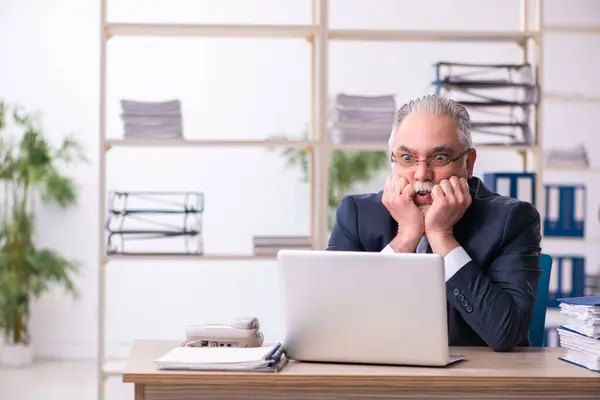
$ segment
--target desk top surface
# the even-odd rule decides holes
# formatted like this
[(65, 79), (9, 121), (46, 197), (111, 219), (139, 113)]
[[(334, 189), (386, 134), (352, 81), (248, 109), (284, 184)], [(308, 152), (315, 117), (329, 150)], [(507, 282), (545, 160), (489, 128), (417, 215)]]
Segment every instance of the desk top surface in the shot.
[(451, 354), (463, 354), (467, 359), (443, 368), (431, 367), (379, 366), (295, 362), (291, 360), (279, 373), (267, 372), (247, 372), (161, 371), (154, 364), (154, 360), (181, 344), (175, 341), (143, 340), (135, 342), (123, 373), (123, 381), (128, 382), (148, 384), (239, 385), (253, 385), (284, 384), (314, 386), (327, 385), (386, 386), (405, 387), (427, 385), (442, 387), (470, 386), (475, 387), (498, 385), (509, 387), (513, 386), (542, 387), (546, 389), (551, 387), (596, 388), (600, 389), (600, 374), (568, 363), (557, 358), (565, 352), (563, 348), (525, 348), (505, 353), (496, 353), (485, 347), (452, 347)]

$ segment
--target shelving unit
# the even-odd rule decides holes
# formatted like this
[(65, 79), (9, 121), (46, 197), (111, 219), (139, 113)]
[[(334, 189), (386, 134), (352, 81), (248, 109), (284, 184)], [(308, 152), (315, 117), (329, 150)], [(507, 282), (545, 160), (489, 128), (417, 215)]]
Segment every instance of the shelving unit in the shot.
[[(543, 75), (542, 54), (544, 31), (570, 32), (574, 31), (599, 32), (600, 27), (571, 27), (563, 26), (545, 27), (542, 20), (543, 10), (543, 0), (535, 1), (534, 28), (530, 27), (530, 1), (521, 0), (521, 30), (509, 32), (483, 31), (378, 30), (370, 29), (333, 29), (329, 27), (329, 0), (311, 0), (313, 9), (311, 23), (306, 25), (198, 24), (112, 23), (107, 22), (107, 0), (101, 0), (100, 60), (99, 191), (99, 247), (100, 251), (98, 283), (98, 347), (97, 351), (98, 399), (104, 399), (104, 388), (106, 377), (120, 374), (124, 363), (117, 361), (107, 361), (105, 357), (105, 308), (106, 296), (105, 279), (108, 262), (115, 260), (229, 260), (272, 259), (250, 255), (212, 254), (197, 256), (158, 256), (144, 257), (113, 255), (107, 256), (104, 227), (107, 216), (106, 203), (106, 153), (114, 148), (151, 147), (251, 147), (255, 148), (284, 147), (304, 148), (310, 152), (309, 183), (311, 195), (311, 234), (314, 248), (321, 249), (326, 247), (329, 232), (328, 225), (328, 170), (332, 152), (336, 150), (375, 150), (388, 151), (387, 143), (333, 145), (328, 134), (328, 92), (329, 42), (335, 41), (437, 42), (490, 43), (513, 43), (522, 50), (522, 61), (533, 63), (537, 83), (543, 88)], [(135, 140), (127, 139), (119, 140), (107, 139), (106, 125), (107, 41), (114, 36), (222, 37), (259, 38), (305, 38), (311, 45), (311, 119), (308, 140), (297, 141), (275, 140), (213, 140), (205, 139), (157, 140), (147, 139)], [(542, 125), (543, 95), (535, 110), (535, 146), (476, 146), (479, 151), (493, 150), (517, 152), (523, 159), (523, 170), (528, 169), (529, 155), (533, 160), (533, 168), (537, 175), (536, 192), (542, 194), (544, 190), (542, 146)], [(539, 195), (539, 210), (544, 210), (544, 195)], [(560, 98), (558, 94), (550, 94), (551, 99)]]
[[(543, 94), (545, 101), (550, 102), (555, 101), (564, 103), (587, 104), (596, 104), (600, 107), (600, 97), (571, 92), (561, 93), (557, 93), (549, 91), (544, 91)], [(542, 32), (549, 33), (572, 34), (600, 35), (600, 25), (577, 25), (555, 24), (541, 24)], [(555, 330), (564, 322), (565, 317), (558, 309), (548, 308), (546, 320), (547, 340), (558, 344), (558, 336)], [(584, 233), (584, 237), (572, 237), (548, 236), (543, 239), (549, 244), (563, 242), (573, 243), (578, 242), (583, 244), (596, 246), (596, 243), (600, 242), (600, 238), (596, 236), (589, 236)], [(585, 168), (579, 167), (546, 167), (545, 169), (550, 172), (575, 172), (578, 174), (591, 174), (594, 176), (598, 176), (600, 169), (596, 167)], [(586, 257), (588, 252), (582, 252), (581, 256)], [(597, 215), (592, 215), (591, 219), (597, 218)], [(587, 274), (588, 267), (586, 264), (585, 270)]]

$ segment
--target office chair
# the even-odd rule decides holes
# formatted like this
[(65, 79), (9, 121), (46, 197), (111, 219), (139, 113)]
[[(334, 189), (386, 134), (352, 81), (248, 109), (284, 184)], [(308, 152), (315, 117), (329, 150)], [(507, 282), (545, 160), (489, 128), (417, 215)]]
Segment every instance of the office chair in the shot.
[(548, 301), (549, 284), (552, 266), (552, 258), (550, 255), (541, 253), (539, 264), (542, 272), (538, 282), (538, 287), (537, 294), (529, 331), (529, 337), (533, 347), (543, 347), (545, 344), (545, 328), (546, 312)]

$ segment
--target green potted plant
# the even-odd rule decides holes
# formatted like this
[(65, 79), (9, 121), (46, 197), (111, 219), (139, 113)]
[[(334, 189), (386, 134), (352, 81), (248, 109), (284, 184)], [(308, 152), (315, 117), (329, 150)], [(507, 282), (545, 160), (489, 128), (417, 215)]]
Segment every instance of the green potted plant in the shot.
[[(331, 230), (335, 221), (335, 213), (340, 202), (345, 194), (349, 194), (355, 184), (360, 183), (369, 183), (385, 167), (389, 167), (389, 155), (384, 151), (373, 151), (359, 150), (355, 151), (339, 150), (334, 150), (331, 157), (331, 161), (329, 169), (329, 189), (328, 198), (329, 216), (328, 225)], [(303, 174), (303, 181), (307, 181), (308, 165), (308, 154), (307, 150), (300, 148), (285, 148), (280, 152), (289, 166), (300, 167)], [(278, 139), (286, 139), (279, 136)]]
[(55, 285), (61, 286), (77, 298), (73, 277), (79, 268), (79, 263), (65, 258), (51, 249), (41, 248), (36, 244), (34, 227), (36, 203), (55, 204), (64, 209), (77, 203), (77, 190), (74, 180), (63, 173), (61, 168), (72, 163), (85, 160), (78, 142), (71, 137), (66, 138), (54, 149), (45, 136), (34, 116), (23, 111), (18, 107), (10, 107), (4, 102), (0, 102), (0, 177), (2, 184), (0, 192), (4, 196), (0, 218), (0, 330), (3, 334), (4, 343), (0, 350), (0, 364), (23, 365), (33, 361), (33, 351), (29, 328), (31, 302)]

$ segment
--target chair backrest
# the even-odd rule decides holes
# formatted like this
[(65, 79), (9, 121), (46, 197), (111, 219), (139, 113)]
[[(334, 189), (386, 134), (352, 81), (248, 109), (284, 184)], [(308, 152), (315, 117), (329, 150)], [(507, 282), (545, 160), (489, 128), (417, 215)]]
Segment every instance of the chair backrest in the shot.
[(530, 326), (529, 337), (533, 347), (543, 347), (545, 344), (545, 324), (548, 299), (549, 286), (552, 264), (552, 258), (550, 255), (541, 253), (539, 263), (542, 272), (538, 282), (538, 286), (534, 309)]

